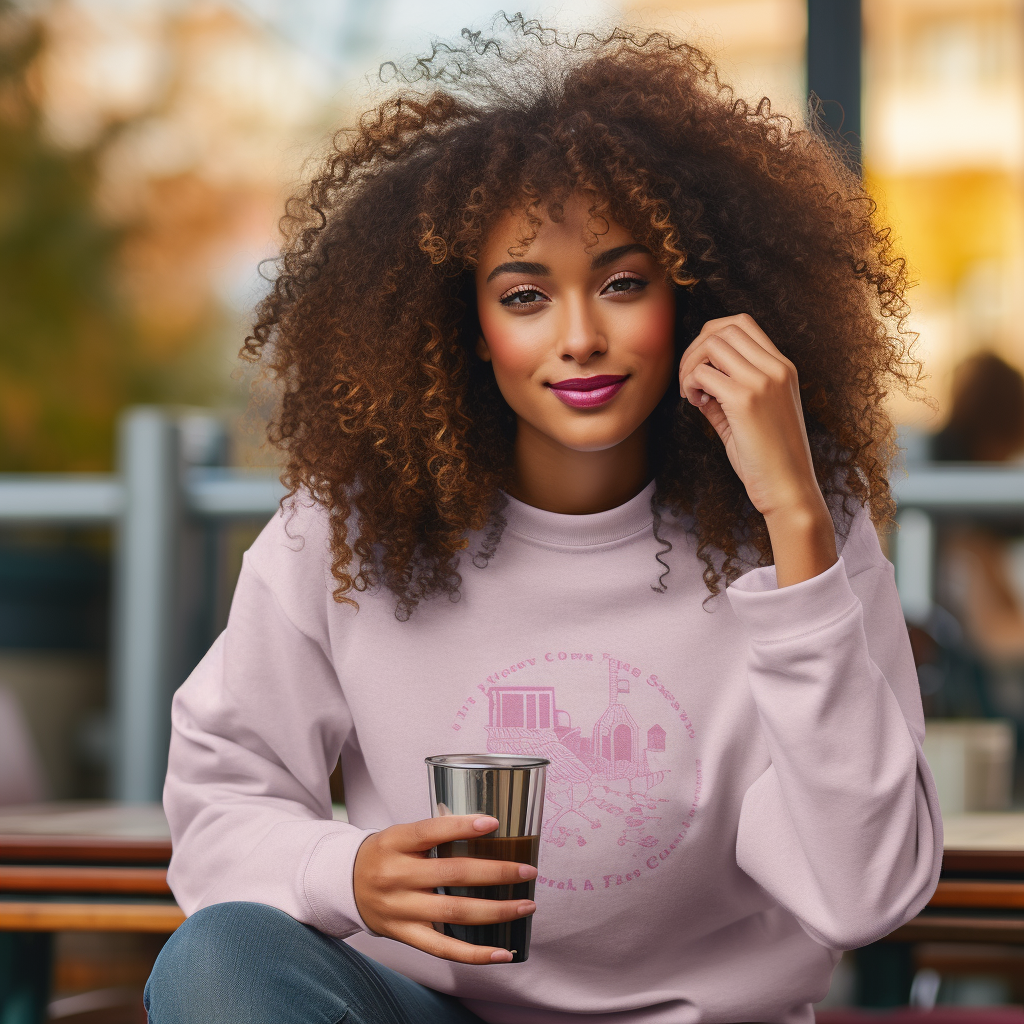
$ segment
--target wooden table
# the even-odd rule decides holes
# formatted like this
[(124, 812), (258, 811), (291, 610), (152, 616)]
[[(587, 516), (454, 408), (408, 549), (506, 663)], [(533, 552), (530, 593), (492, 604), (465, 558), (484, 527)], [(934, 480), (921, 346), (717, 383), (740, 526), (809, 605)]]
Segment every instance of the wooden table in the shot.
[(975, 813), (948, 817), (944, 823), (945, 840), (942, 874), (937, 890), (926, 908), (913, 920), (888, 936), (887, 941), (906, 942), (939, 941), (1024, 944), (1024, 813)]
[(126, 931), (170, 934), (185, 919), (167, 887), (166, 870), (171, 852), (170, 834), (160, 806), (75, 802), (0, 809), (0, 1019), (7, 1024), (37, 1024), (46, 1018), (53, 931)]

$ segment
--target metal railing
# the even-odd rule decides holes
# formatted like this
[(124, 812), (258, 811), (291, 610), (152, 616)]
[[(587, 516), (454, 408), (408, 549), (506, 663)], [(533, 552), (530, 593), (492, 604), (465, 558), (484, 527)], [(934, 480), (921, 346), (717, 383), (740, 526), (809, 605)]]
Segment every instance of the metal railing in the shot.
[(113, 597), (110, 672), (112, 712), (112, 792), (117, 798), (134, 801), (160, 799), (170, 730), (170, 696), (191, 665), (182, 666), (179, 649), (181, 616), (176, 604), (182, 571), (182, 537), (186, 527), (237, 521), (263, 522), (273, 514), (284, 491), (274, 473), (188, 465), (183, 456), (181, 422), (171, 412), (154, 406), (129, 409), (120, 424), (117, 474), (42, 474), (0, 475), (0, 524), (90, 525), (107, 524), (113, 528)]
[[(129, 409), (121, 423), (117, 474), (0, 475), (0, 524), (109, 524), (114, 530), (114, 569), (111, 686), (113, 721), (113, 796), (127, 800), (160, 799), (170, 728), (170, 696), (192, 664), (183, 664), (178, 652), (181, 615), (175, 604), (186, 556), (183, 538), (189, 529), (213, 529), (233, 521), (263, 522), (275, 512), (284, 490), (274, 473), (191, 465), (183, 455), (181, 422), (171, 412), (154, 406)], [(920, 465), (893, 480), (900, 527), (891, 551), (904, 612), (910, 622), (926, 620), (933, 604), (936, 518), (952, 514), (982, 516), (1024, 513), (1024, 467)], [(209, 560), (209, 548), (191, 546), (193, 561)]]
[(912, 464), (905, 477), (895, 474), (891, 484), (898, 506), (898, 532), (893, 536), (890, 555), (894, 563), (902, 607), (908, 622), (922, 625), (929, 617), (934, 599), (937, 531), (936, 524), (941, 518), (960, 517), (981, 519), (1019, 515), (1024, 526), (1024, 466), (992, 464)]

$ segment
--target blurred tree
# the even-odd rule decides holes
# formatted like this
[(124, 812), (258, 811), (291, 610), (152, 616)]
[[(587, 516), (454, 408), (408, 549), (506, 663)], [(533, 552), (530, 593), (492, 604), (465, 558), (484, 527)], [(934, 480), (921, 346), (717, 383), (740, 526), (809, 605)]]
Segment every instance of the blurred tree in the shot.
[[(217, 397), (218, 386), (209, 366), (211, 334), (222, 324), (216, 301), (197, 281), (205, 266), (199, 250), (224, 230), (211, 213), (218, 199), (188, 174), (150, 182), (143, 190), (147, 202), (123, 204), (113, 216), (97, 199), (120, 141), (154, 112), (152, 107), (109, 119), (73, 147), (56, 140), (47, 125), (43, 66), (53, 22), (48, 12), (61, 13), (60, 5), (39, 5), (31, 15), (10, 0), (0, 0), (0, 471), (105, 469), (111, 466), (115, 420), (121, 407), (139, 401), (206, 402)], [(138, 281), (163, 282), (163, 291), (151, 285), (139, 289)]]
[(101, 468), (110, 458), (113, 419), (128, 390), (131, 325), (117, 296), (116, 265), (121, 231), (102, 223), (92, 207), (98, 162), (107, 137), (71, 153), (47, 140), (31, 68), (43, 44), (42, 25), (15, 8), (9, 0), (0, 0), (0, 343), (0, 470)]

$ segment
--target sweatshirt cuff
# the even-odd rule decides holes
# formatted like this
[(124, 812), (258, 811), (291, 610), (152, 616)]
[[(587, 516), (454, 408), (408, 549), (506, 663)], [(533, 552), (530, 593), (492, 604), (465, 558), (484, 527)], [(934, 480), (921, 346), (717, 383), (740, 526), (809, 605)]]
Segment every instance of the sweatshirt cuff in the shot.
[(815, 633), (843, 619), (858, 608), (858, 600), (849, 584), (842, 555), (835, 564), (817, 576), (790, 586), (778, 589), (775, 566), (753, 569), (729, 585), (726, 592), (733, 610), (753, 641), (761, 643), (779, 643)]
[(361, 930), (371, 935), (376, 935), (359, 916), (354, 893), (353, 871), (356, 855), (363, 841), (379, 829), (361, 830), (348, 826), (325, 834), (316, 844), (307, 862), (302, 881), (304, 894), (321, 931), (338, 938), (344, 938)]

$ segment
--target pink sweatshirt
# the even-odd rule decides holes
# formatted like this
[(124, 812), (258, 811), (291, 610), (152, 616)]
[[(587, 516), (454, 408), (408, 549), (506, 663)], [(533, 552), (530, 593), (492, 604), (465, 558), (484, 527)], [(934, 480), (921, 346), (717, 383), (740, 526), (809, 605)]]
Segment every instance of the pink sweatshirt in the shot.
[[(941, 822), (934, 787), (921, 750), (924, 724), (915, 671), (891, 570), (866, 514), (857, 513), (837, 564), (812, 580), (777, 590), (773, 568), (754, 568), (710, 602), (691, 537), (671, 518), (660, 531), (673, 543), (664, 594), (651, 589), (660, 574), (650, 506), (653, 483), (625, 505), (599, 514), (574, 516), (549, 513), (510, 499), (504, 536), (487, 566), (471, 564), (481, 537), (473, 535), (462, 563), (461, 599), (427, 601), (405, 622), (397, 621), (391, 593), (360, 594), (358, 611), (332, 601), (325, 514), (302, 504), (271, 521), (246, 556), (226, 629), (174, 698), (172, 738), (164, 801), (174, 840), (170, 885), (186, 913), (234, 899), (269, 904), (435, 989), (454, 994), (493, 1024), (683, 1024), (693, 1021), (811, 1022), (841, 950), (875, 941), (918, 913), (936, 887), (941, 860)], [(484, 751), (543, 755), (551, 760), (530, 957), (523, 965), (463, 966), (368, 932), (353, 897), (352, 866), (358, 846), (371, 831), (429, 816), (425, 756)], [(327, 777), (341, 755), (350, 824), (332, 820)]]

